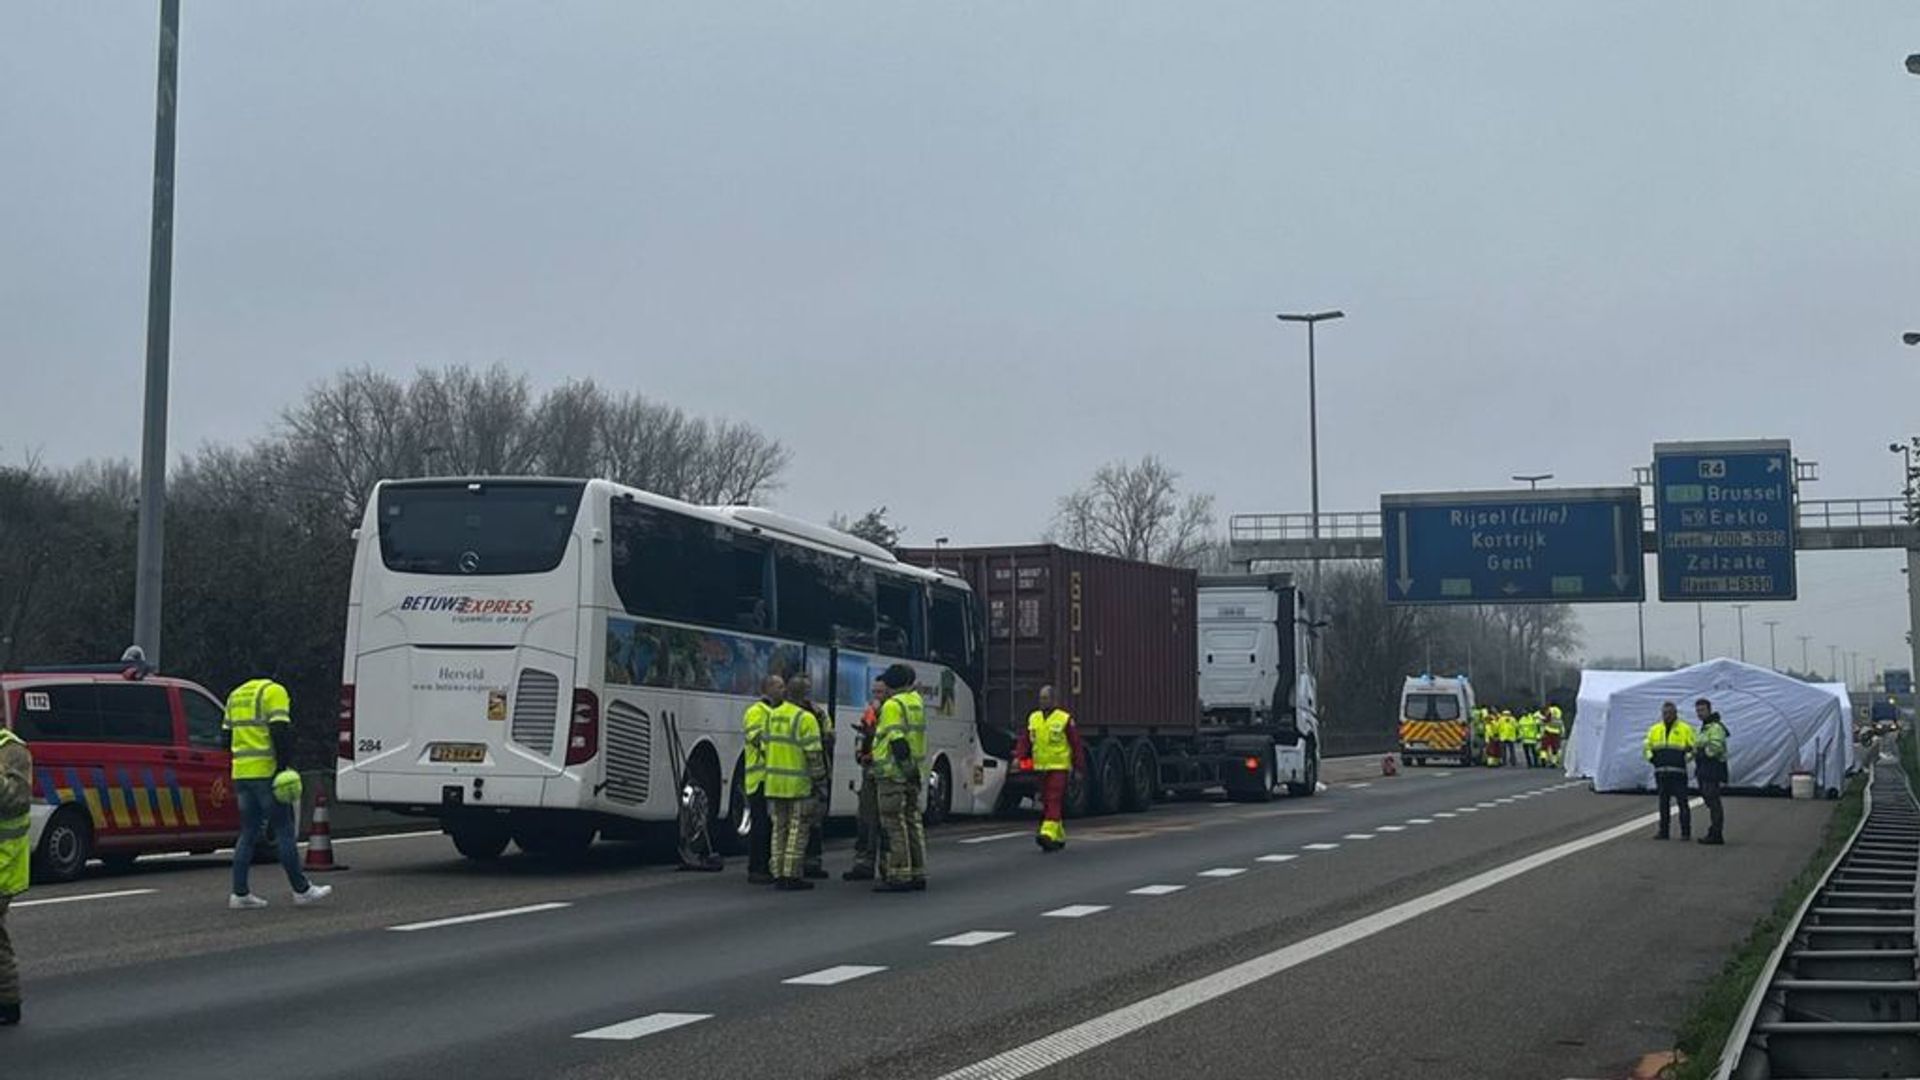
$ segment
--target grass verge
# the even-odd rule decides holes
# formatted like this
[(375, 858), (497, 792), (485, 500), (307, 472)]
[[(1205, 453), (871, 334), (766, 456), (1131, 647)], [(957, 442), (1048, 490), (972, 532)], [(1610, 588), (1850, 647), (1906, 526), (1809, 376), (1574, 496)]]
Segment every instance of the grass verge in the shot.
[(1712, 979), (1678, 1030), (1676, 1047), (1685, 1057), (1671, 1072), (1672, 1080), (1707, 1080), (1712, 1077), (1727, 1038), (1766, 963), (1803, 902), (1845, 844), (1862, 815), (1865, 778), (1863, 774), (1852, 778), (1835, 808), (1818, 847), (1799, 874), (1784, 888), (1770, 912), (1760, 919), (1721, 971)]

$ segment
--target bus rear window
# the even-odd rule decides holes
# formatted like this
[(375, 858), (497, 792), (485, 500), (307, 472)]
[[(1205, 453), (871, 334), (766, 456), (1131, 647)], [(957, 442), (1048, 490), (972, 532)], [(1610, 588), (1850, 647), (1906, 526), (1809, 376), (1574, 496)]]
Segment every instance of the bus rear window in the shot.
[(1461, 715), (1458, 698), (1453, 694), (1408, 694), (1403, 712), (1406, 719), (1420, 721), (1454, 721), (1460, 719)]
[(389, 570), (406, 573), (478, 576), (537, 573), (553, 570), (565, 555), (583, 492), (583, 484), (515, 483), (458, 484), (387, 487), (381, 491), (378, 504), (379, 540), (383, 562)]

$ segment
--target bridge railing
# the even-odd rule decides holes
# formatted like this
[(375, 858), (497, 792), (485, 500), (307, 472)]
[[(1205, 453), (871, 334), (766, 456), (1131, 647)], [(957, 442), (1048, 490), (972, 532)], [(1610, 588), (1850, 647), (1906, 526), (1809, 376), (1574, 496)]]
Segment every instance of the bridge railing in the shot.
[[(1899, 527), (1908, 524), (1905, 500), (1895, 498), (1801, 500), (1797, 505), (1797, 524), (1800, 529), (1851, 529)], [(1233, 514), (1229, 519), (1229, 541), (1239, 543), (1286, 541), (1309, 541), (1314, 537), (1312, 513)], [(1323, 511), (1320, 516), (1320, 536), (1324, 539), (1348, 539), (1377, 540), (1383, 535), (1379, 510), (1359, 511)], [(1643, 508), (1642, 531), (1655, 532), (1655, 509), (1648, 503)]]

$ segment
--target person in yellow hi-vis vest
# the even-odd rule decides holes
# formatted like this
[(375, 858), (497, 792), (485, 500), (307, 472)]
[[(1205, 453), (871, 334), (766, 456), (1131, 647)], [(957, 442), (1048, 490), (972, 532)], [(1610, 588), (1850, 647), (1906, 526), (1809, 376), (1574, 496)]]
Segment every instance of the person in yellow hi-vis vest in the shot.
[(925, 756), (925, 718), (923, 701), (915, 688), (915, 670), (904, 664), (893, 664), (881, 675), (887, 694), (880, 707), (872, 747), (873, 770), (878, 782), (878, 809), (886, 847), (879, 881), (873, 889), (878, 892), (922, 891), (927, 887), (924, 825), (922, 819), (922, 772)]
[(231, 775), (243, 824), (233, 852), (230, 910), (263, 909), (269, 902), (249, 891), (249, 871), (257, 839), (270, 823), (274, 831), (279, 860), (293, 890), (296, 906), (323, 900), (333, 891), (330, 886), (311, 884), (299, 864), (293, 807), (301, 798), (301, 777), (292, 767), (293, 743), (289, 695), (284, 686), (269, 678), (256, 678), (241, 685), (228, 696), (223, 725), (230, 731)]
[(1054, 688), (1043, 685), (1038, 694), (1038, 708), (1030, 715), (1027, 730), (1020, 735), (1013, 753), (1016, 762), (1022, 762), (1036, 774), (1042, 808), (1042, 820), (1035, 841), (1044, 853), (1057, 852), (1065, 847), (1064, 797), (1072, 770), (1085, 768), (1084, 746), (1070, 714), (1054, 706)]
[(27, 743), (8, 729), (0, 726), (0, 1026), (13, 1026), (21, 1021), (21, 990), (13, 947), (5, 925), (6, 913), (13, 898), (27, 890), (30, 874), (30, 810), (32, 795), (32, 759)]
[(789, 700), (771, 711), (765, 724), (764, 791), (771, 824), (770, 866), (775, 888), (783, 891), (810, 890), (815, 886), (802, 875), (812, 809), (827, 776), (819, 721), (813, 713)]
[(764, 791), (766, 730), (768, 719), (784, 703), (786, 688), (784, 677), (774, 673), (763, 680), (761, 697), (749, 705), (743, 715), (744, 750), (743, 755), (743, 792), (745, 796), (748, 833), (748, 882), (755, 885), (770, 884), (774, 881), (770, 867), (772, 827)]

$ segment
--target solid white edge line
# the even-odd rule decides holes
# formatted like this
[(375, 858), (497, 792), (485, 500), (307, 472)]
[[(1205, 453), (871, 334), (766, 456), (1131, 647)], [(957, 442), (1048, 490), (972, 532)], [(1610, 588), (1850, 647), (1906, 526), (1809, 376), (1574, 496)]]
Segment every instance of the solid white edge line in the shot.
[(14, 900), (10, 906), (14, 909), (62, 904), (154, 894), (159, 890), (151, 888), (141, 888), (106, 892), (53, 897), (30, 900)]
[[(435, 829), (351, 837), (331, 838), (332, 845), (337, 846), (443, 836), (444, 831)], [(683, 1015), (681, 1014), (659, 1014), (663, 1015)]]
[(578, 1039), (628, 1041), (685, 1026), (712, 1018), (712, 1014), (700, 1014), (661, 1012), (577, 1034), (571, 1037)]
[(783, 985), (808, 986), (833, 986), (885, 971), (887, 967), (871, 965), (838, 965), (783, 980)]
[(386, 929), (395, 932), (411, 932), (472, 923), (572, 907), (571, 902), (548, 902), (519, 907), (391, 926)]
[(931, 942), (932, 946), (955, 947), (974, 947), (1005, 939), (1014, 935), (1013, 931), (969, 931)]
[(966, 838), (957, 841), (961, 844), (979, 844), (1028, 836), (1033, 834), (1026, 831), (1017, 831), (1015, 832), (1006, 832)]
[(1172, 988), (941, 1076), (938, 1080), (1018, 1080), (1275, 975), (1584, 850), (1639, 832), (1659, 819), (1655, 812), (1519, 859), (1311, 937)]

